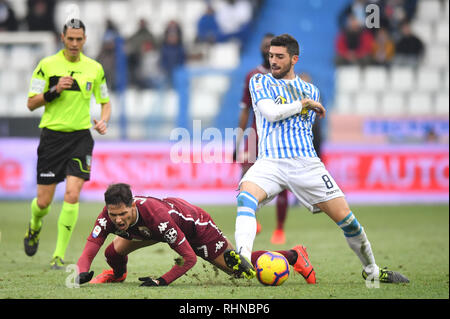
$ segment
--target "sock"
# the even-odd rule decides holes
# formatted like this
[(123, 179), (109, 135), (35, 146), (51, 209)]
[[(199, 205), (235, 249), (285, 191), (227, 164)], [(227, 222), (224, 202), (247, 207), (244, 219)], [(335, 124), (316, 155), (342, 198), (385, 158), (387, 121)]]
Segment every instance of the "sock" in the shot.
[(258, 201), (254, 196), (247, 192), (241, 192), (237, 197), (237, 213), (235, 231), (236, 250), (249, 260), (251, 260), (251, 255), (253, 243), (256, 233), (257, 224), (256, 219), (256, 212), (258, 205)]
[(351, 211), (343, 220), (337, 223), (337, 224), (343, 231), (348, 244), (355, 253), (359, 258), (362, 264), (365, 271), (369, 274), (378, 273), (379, 269), (375, 262), (375, 259), (371, 247), (370, 243), (368, 240), (363, 227), (361, 226)]
[[(283, 250), (279, 251), (274, 251), (281, 254), (288, 260), (289, 265), (294, 265), (297, 260), (298, 255), (297, 254), (294, 250)], [(259, 257), (263, 254), (267, 252), (267, 250), (264, 250), (260, 251), (256, 251), (252, 252), (251, 257), (251, 262), (254, 267), (256, 267), (256, 262)]]
[(65, 252), (70, 240), (72, 233), (77, 221), (79, 209), (79, 203), (71, 204), (67, 202), (63, 202), (62, 209), (58, 221), (58, 229), (57, 242), (55, 250), (53, 257), (57, 256), (64, 259)]
[(36, 231), (40, 229), (42, 225), (42, 220), (45, 215), (47, 215), (50, 209), (50, 205), (46, 208), (42, 209), (37, 205), (37, 198), (34, 198), (31, 203), (31, 216), (30, 225), (31, 229), (35, 230)]
[(283, 229), (284, 227), (284, 223), (287, 215), (288, 201), (287, 190), (285, 190), (278, 194), (276, 201), (276, 209), (277, 225), (277, 229)]
[(127, 264), (128, 258), (127, 256), (119, 255), (116, 251), (112, 242), (105, 250), (105, 255), (107, 263), (110, 265), (113, 270), (116, 277), (121, 277), (127, 270)]

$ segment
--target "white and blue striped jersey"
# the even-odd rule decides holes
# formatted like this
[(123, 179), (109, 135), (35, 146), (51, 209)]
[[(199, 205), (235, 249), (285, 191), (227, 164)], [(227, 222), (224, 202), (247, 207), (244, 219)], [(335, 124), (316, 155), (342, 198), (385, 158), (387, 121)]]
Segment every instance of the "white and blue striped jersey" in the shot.
[(316, 115), (314, 111), (310, 110), (303, 110), (300, 114), (296, 114), (283, 120), (273, 122), (269, 122), (259, 111), (256, 105), (259, 100), (266, 99), (272, 99), (277, 104), (292, 103), (303, 98), (308, 98), (318, 102), (320, 98), (319, 90), (313, 85), (304, 81), (297, 76), (294, 80), (275, 79), (270, 72), (267, 74), (256, 74), (250, 79), (249, 88), (251, 94), (253, 107), (255, 115), (258, 138), (258, 158), (283, 158), (306, 157), (317, 157), (313, 144), (312, 127), (314, 123)]

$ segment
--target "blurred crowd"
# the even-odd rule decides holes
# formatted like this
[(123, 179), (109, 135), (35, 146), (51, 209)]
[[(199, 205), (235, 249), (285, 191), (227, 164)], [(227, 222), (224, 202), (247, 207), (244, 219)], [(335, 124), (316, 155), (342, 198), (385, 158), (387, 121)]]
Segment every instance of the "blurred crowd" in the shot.
[(55, 23), (54, 22), (54, 15), (56, 3), (56, 0), (27, 0), (26, 4), (27, 8), (27, 12), (26, 16), (22, 21), (18, 19), (8, 0), (0, 0), (0, 31), (16, 31), (21, 30), (44, 31), (50, 31), (56, 33)]
[[(425, 53), (424, 41), (412, 32), (411, 23), (415, 17), (418, 0), (351, 0), (340, 14), (338, 20), (340, 30), (336, 39), (336, 65), (343, 65), (356, 64), (361, 66), (372, 65), (390, 66), (391, 64), (418, 66)], [(380, 13), (376, 20), (371, 20), (369, 16), (372, 12), (365, 9), (371, 4), (376, 5), (379, 11), (374, 14)]]
[[(177, 67), (184, 65), (191, 59), (202, 58), (195, 54), (191, 54), (188, 49), (193, 44), (184, 42), (183, 30), (179, 21), (172, 20), (167, 23), (162, 36), (158, 37), (154, 35), (146, 19), (140, 19), (136, 32), (129, 37), (124, 38), (120, 31), (111, 18), (105, 21), (105, 30), (98, 56), (94, 57), (103, 65), (111, 90), (116, 90), (118, 85), (116, 73), (118, 56), (122, 50), (127, 59), (127, 73), (128, 85), (139, 89), (152, 88), (165, 88), (173, 86), (173, 74)], [(241, 44), (245, 42), (252, 19), (261, 6), (263, 0), (221, 0), (212, 2), (205, 0), (206, 9), (197, 22), (195, 43), (201, 43), (207, 45), (233, 40)], [(21, 22), (17, 19), (13, 8), (7, 0), (0, 0), (0, 31), (49, 31), (54, 33), (57, 42), (59, 38), (60, 26), (55, 26), (55, 8), (58, 0), (27, 0), (27, 15)]]

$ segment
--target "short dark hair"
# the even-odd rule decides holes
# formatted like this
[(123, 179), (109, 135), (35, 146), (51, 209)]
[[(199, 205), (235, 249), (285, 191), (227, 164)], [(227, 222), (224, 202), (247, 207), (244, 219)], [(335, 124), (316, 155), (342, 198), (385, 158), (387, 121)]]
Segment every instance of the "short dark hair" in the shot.
[(86, 29), (85, 25), (81, 20), (72, 18), (65, 23), (63, 27), (63, 34), (65, 35), (68, 28), (79, 29), (83, 29), (83, 32), (86, 33)]
[(104, 194), (105, 204), (108, 205), (118, 205), (125, 204), (125, 206), (130, 207), (133, 202), (133, 197), (130, 185), (123, 183), (110, 184)]
[(295, 55), (299, 55), (300, 51), (298, 42), (295, 38), (288, 34), (283, 34), (273, 38), (271, 41), (271, 46), (279, 46), (286, 47), (287, 51), (290, 55), (291, 56)]

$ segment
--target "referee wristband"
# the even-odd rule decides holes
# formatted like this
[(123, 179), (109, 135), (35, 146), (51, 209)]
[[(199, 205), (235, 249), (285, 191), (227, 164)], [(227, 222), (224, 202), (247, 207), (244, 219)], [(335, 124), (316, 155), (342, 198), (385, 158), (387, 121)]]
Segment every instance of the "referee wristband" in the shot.
[(45, 101), (50, 102), (59, 97), (60, 95), (56, 90), (56, 86), (51, 87), (48, 91), (44, 93), (44, 97), (43, 95)]

